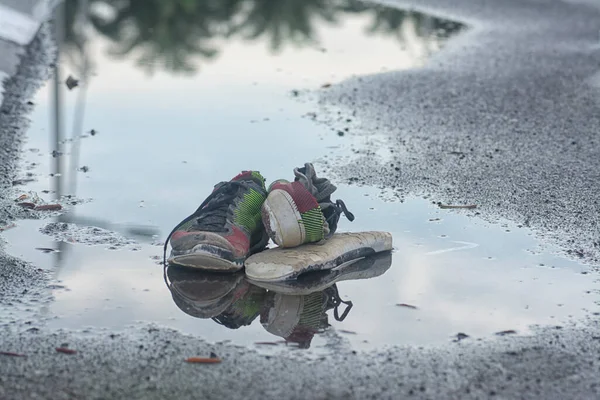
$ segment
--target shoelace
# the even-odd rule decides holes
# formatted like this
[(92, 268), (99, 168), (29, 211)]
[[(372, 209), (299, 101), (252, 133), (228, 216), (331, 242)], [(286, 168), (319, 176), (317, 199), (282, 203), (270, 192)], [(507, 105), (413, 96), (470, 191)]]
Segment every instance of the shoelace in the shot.
[[(205, 221), (205, 226), (215, 232), (224, 230), (223, 223), (217, 222), (217, 218), (220, 222), (226, 216), (224, 208), (229, 206), (229, 202), (235, 198), (238, 189), (247, 185), (247, 183), (240, 181), (231, 181), (222, 184), (220, 187), (216, 188), (192, 214), (187, 217), (174, 227), (165, 240), (163, 251), (163, 265), (166, 269), (166, 254), (169, 242), (171, 237), (180, 227), (196, 218), (199, 223), (211, 216), (216, 217), (215, 221)], [(218, 202), (212, 202), (218, 198)]]
[(342, 200), (338, 199), (335, 203), (331, 205), (334, 211), (327, 219), (328, 224), (333, 218), (339, 217), (343, 213), (349, 221), (353, 221), (355, 218), (354, 214), (350, 212), (347, 208), (345, 204)]
[[(343, 321), (347, 316), (354, 304), (350, 301), (345, 301), (340, 298), (338, 290), (335, 284), (330, 287), (329, 296), (328, 302), (334, 307), (334, 316), (337, 321)], [(344, 303), (346, 306), (341, 316), (339, 314), (339, 306)]]

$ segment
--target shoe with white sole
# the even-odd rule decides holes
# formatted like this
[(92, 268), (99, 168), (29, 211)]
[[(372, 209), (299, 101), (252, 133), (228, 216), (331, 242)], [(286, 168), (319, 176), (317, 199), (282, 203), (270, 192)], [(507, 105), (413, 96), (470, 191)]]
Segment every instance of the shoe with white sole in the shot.
[(164, 258), (170, 241), (172, 251), (166, 263), (208, 271), (227, 272), (235, 272), (243, 268), (245, 259), (251, 254), (263, 250), (268, 242), (268, 236), (261, 221), (261, 207), (267, 195), (263, 177), (257, 171), (244, 171), (230, 181), (217, 184), (212, 192), (196, 211), (179, 223), (168, 236), (164, 246)]
[(299, 246), (303, 244), (319, 242), (332, 236), (336, 231), (340, 215), (344, 214), (350, 221), (354, 221), (354, 215), (348, 211), (343, 201), (339, 200), (332, 202), (331, 195), (337, 188), (326, 178), (317, 178), (315, 170), (312, 164), (306, 163), (304, 167), (294, 169), (295, 181), (291, 182), (280, 180), (273, 182), (269, 188), (268, 196), (262, 207), (262, 217), (263, 223), (270, 237), (278, 246), (287, 248)]

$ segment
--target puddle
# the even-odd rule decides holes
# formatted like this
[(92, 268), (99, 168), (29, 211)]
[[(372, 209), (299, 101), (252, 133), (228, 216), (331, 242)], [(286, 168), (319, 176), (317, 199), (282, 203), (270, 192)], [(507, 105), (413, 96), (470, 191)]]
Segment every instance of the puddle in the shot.
[[(401, 203), (381, 200), (377, 188), (340, 185), (335, 197), (343, 199), (357, 218), (352, 224), (342, 218), (340, 230), (388, 230), (393, 234), (395, 248), (389, 266), (381, 264), (370, 279), (342, 280), (335, 285), (340, 299), (354, 304), (342, 322), (335, 319), (333, 285), (315, 292), (283, 298), (234, 276), (215, 281), (216, 277), (181, 278), (176, 297), (163, 281), (160, 242), (175, 224), (195, 209), (218, 180), (227, 180), (243, 169), (259, 169), (268, 180), (291, 177), (293, 167), (336, 153), (354, 138), (313, 122), (314, 104), (302, 100), (307, 92), (354, 75), (418, 66), (463, 26), (420, 14), (359, 6), (312, 10), (301, 1), (269, 4), (269, 8), (293, 4), (300, 9), (294, 13), (272, 10), (273, 21), (251, 21), (226, 40), (224, 34), (196, 38), (205, 50), (192, 54), (142, 44), (129, 54), (117, 55), (127, 41), (115, 45), (107, 36), (119, 31), (118, 27), (92, 34), (87, 47), (94, 65), (86, 96), (83, 136), (75, 147), (66, 139), (63, 169), (56, 171), (48, 133), (51, 109), (49, 88), (45, 87), (37, 94), (23, 166), (36, 179), (21, 189), (36, 192), (50, 202), (57, 187), (77, 198), (62, 201), (71, 220), (85, 227), (48, 230), (47, 225), (66, 220), (19, 221), (17, 227), (3, 232), (9, 253), (55, 272), (54, 300), (42, 309), (50, 327), (82, 330), (104, 328), (117, 330), (140, 321), (158, 323), (214, 342), (227, 340), (267, 351), (298, 348), (288, 340), (292, 329), (273, 322), (276, 307), (285, 315), (300, 302), (312, 310), (314, 337), (305, 331), (296, 342), (317, 352), (344, 346), (360, 349), (397, 344), (425, 345), (448, 342), (460, 332), (474, 339), (509, 330), (528, 335), (532, 325), (561, 325), (598, 311), (598, 284), (584, 274), (587, 268), (540, 250), (528, 231), (509, 225), (489, 225), (467, 216), (466, 210), (442, 210), (424, 199), (410, 198)], [(239, 301), (226, 306), (244, 306), (243, 318), (230, 322), (232, 329), (211, 319), (215, 310), (198, 309), (199, 295), (214, 292), (224, 298), (232, 292)], [(69, 136), (76, 98), (82, 91), (65, 92), (66, 125)], [(304, 14), (311, 29), (292, 30), (296, 27), (284, 18)], [(227, 27), (219, 10), (213, 10), (218, 33)], [(96, 233), (103, 238), (102, 244), (90, 246), (84, 242)], [(264, 3), (249, 1), (244, 12), (260, 7)], [(94, 11), (109, 18), (115, 10), (103, 8)], [(132, 22), (142, 27), (144, 22), (133, 13)], [(116, 232), (90, 231), (88, 225)], [(183, 26), (190, 20), (181, 14)], [(77, 73), (67, 68), (65, 75)]]
[[(441, 210), (422, 199), (410, 199), (402, 203), (385, 202), (377, 198), (377, 189), (341, 186), (339, 195), (351, 202), (358, 220), (342, 224), (343, 230), (389, 229), (393, 234), (395, 247), (389, 268), (381, 265), (370, 279), (340, 281), (336, 285), (341, 299), (353, 302), (353, 307), (343, 321), (335, 320), (332, 309), (326, 311), (331, 328), (311, 339), (310, 349), (323, 351), (343, 345), (364, 349), (396, 344), (424, 345), (446, 343), (456, 334), (464, 333), (473, 338), (489, 337), (499, 332), (514, 330), (519, 334), (529, 334), (532, 325), (560, 325), (577, 321), (600, 309), (598, 302), (599, 284), (586, 275), (587, 268), (538, 250), (536, 241), (524, 231), (514, 227), (488, 226), (464, 215), (462, 211)], [(18, 227), (5, 232), (9, 252), (43, 267), (57, 271), (59, 288), (53, 291), (55, 298), (46, 311), (50, 326), (77, 329), (111, 328), (120, 329), (139, 321), (156, 322), (215, 342), (225, 340), (267, 351), (292, 347), (262, 325), (260, 311), (269, 307), (267, 292), (259, 288), (239, 288), (249, 283), (224, 278), (225, 291), (244, 290), (257, 295), (251, 302), (256, 313), (250, 325), (230, 329), (209, 319), (217, 315), (188, 312), (191, 305), (176, 301), (163, 280), (163, 270), (160, 264), (161, 246), (146, 244), (129, 244), (118, 250), (111, 250), (111, 243), (93, 246), (54, 241), (39, 230), (50, 221), (21, 221)], [(192, 277), (187, 296), (194, 299), (214, 276), (199, 275), (196, 289)], [(60, 252), (33, 251), (37, 248), (55, 248)], [(326, 296), (321, 291), (311, 296)]]

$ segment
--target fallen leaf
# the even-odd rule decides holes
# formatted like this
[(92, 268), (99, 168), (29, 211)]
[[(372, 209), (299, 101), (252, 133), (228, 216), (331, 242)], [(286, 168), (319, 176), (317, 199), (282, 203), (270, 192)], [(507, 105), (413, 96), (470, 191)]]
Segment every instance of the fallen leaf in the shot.
[(0, 351), (0, 355), (10, 356), (15, 357), (27, 357), (26, 355), (13, 352)]
[(18, 205), (25, 208), (32, 209), (36, 208), (36, 205), (34, 203), (28, 202), (21, 202), (16, 204)]
[(75, 354), (78, 352), (75, 350), (63, 347), (57, 347), (55, 350), (60, 353), (69, 354)]
[(26, 194), (22, 194), (22, 195), (18, 197), (16, 201), (20, 201), (24, 200), (28, 198), (28, 195)]
[(214, 363), (220, 363), (221, 359), (217, 357), (211, 357), (207, 358), (203, 357), (190, 357), (185, 360), (185, 361), (189, 363), (209, 363), (207, 364)]
[(396, 306), (401, 307), (403, 307), (413, 309), (419, 309), (416, 306), (404, 303), (398, 303), (400, 304), (396, 304)]
[(35, 210), (44, 211), (50, 211), (61, 210), (62, 208), (63, 207), (59, 204), (47, 204), (45, 205), (40, 205), (36, 207), (35, 206)]

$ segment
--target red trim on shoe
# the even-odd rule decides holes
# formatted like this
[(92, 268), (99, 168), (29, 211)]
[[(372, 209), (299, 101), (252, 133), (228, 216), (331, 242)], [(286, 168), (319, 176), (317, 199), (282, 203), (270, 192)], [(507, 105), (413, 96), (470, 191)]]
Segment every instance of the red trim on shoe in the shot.
[(242, 171), (242, 172), (235, 176), (232, 180), (233, 181), (244, 180), (253, 178), (252, 173), (252, 171)]
[(176, 231), (173, 235), (172, 235), (170, 240), (173, 241), (185, 236), (195, 234), (199, 232)]
[(237, 257), (243, 257), (247, 256), (250, 248), (250, 241), (247, 235), (240, 229), (234, 226), (231, 226), (232, 232), (230, 235), (224, 236), (231, 244), (234, 249), (234, 255)]
[(299, 212), (303, 213), (319, 207), (318, 203), (316, 199), (306, 188), (302, 183), (296, 181), (291, 183), (280, 183), (278, 182), (273, 184), (271, 190), (279, 189), (285, 191), (290, 194), (297, 207)]

